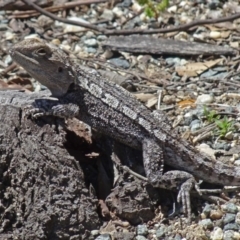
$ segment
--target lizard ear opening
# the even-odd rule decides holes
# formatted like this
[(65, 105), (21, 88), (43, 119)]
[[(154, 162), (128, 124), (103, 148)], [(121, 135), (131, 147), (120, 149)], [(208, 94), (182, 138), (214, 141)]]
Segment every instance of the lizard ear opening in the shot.
[(58, 67), (58, 71), (59, 73), (63, 72), (63, 68), (62, 67)]

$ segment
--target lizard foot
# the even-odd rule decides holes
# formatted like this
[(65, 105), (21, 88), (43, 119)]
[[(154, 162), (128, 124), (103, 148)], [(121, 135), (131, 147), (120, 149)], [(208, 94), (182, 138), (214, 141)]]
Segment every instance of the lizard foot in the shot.
[(42, 108), (36, 108), (32, 105), (28, 105), (24, 107), (23, 110), (24, 117), (28, 117), (30, 116), (35, 119), (38, 119), (36, 118), (41, 117), (45, 115), (45, 110)]
[(182, 204), (184, 213), (186, 214), (188, 218), (188, 222), (192, 221), (191, 220), (191, 208), (190, 193), (193, 188), (195, 188), (197, 192), (201, 195), (201, 192), (199, 188), (198, 184), (195, 179), (192, 175), (188, 173), (183, 171), (173, 170), (174, 171), (169, 171), (160, 176), (153, 174), (151, 176), (147, 176), (153, 186), (168, 189), (179, 189), (178, 195), (177, 197), (177, 201)]
[(194, 187), (199, 194), (202, 195), (202, 194), (196, 181), (193, 177), (192, 177), (188, 179), (182, 184), (178, 193), (177, 200), (180, 204), (181, 202), (183, 207), (183, 212), (188, 216), (188, 220), (190, 223), (191, 217), (191, 209), (190, 192), (193, 187)]
[(57, 105), (50, 107), (52, 108), (47, 109), (39, 107), (36, 107), (32, 105), (25, 106), (23, 110), (25, 116), (30, 116), (35, 119), (45, 116), (54, 116), (62, 118), (72, 118), (78, 115), (79, 109), (80, 108), (76, 105), (72, 104), (59, 104)]

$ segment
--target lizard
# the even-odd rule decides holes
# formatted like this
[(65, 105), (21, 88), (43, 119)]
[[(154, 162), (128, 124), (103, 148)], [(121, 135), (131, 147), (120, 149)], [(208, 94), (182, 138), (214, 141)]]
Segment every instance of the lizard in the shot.
[[(51, 115), (63, 118), (71, 118), (75, 117), (89, 125), (97, 131), (133, 148), (142, 150), (144, 168), (146, 176), (149, 182), (155, 187), (178, 190), (177, 200), (182, 203), (184, 212), (188, 215), (189, 220), (191, 216), (190, 191), (195, 188), (201, 194), (198, 183), (195, 178), (220, 185), (240, 186), (240, 168), (222, 163), (199, 151), (189, 142), (181, 137), (170, 124), (164, 112), (160, 111), (152, 111), (140, 102), (129, 92), (118, 85), (105, 79), (94, 69), (84, 69), (72, 63), (66, 53), (62, 50), (40, 39), (26, 39), (13, 46), (10, 50), (10, 54), (13, 60), (21, 66), (34, 78), (49, 89), (53, 97), (57, 98), (57, 101), (52, 105), (45, 106), (45, 101), (41, 104), (35, 104), (31, 110), (31, 115), (35, 118), (47, 115)], [(171, 171), (163, 172), (164, 163), (168, 164), (176, 169)]]

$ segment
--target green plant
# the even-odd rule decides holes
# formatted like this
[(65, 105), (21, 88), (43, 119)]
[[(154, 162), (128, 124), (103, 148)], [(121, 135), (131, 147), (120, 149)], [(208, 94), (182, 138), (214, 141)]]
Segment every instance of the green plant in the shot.
[(216, 120), (215, 122), (218, 128), (218, 133), (220, 137), (225, 137), (225, 135), (229, 132), (234, 130), (233, 121), (226, 118), (228, 117), (224, 116), (224, 118), (220, 120)]
[(145, 12), (146, 16), (151, 17), (149, 18), (153, 17), (158, 18), (159, 15), (161, 11), (164, 11), (169, 5), (169, 0), (163, 0), (159, 3), (154, 2), (156, 1), (148, 0), (138, 0), (138, 2), (141, 6), (145, 6)]
[(212, 110), (209, 110), (205, 105), (204, 107), (204, 111), (203, 113), (209, 123), (212, 123), (219, 119), (220, 119), (220, 115), (218, 115), (216, 111)]
[(229, 132), (234, 130), (233, 121), (228, 119), (225, 115), (223, 119), (220, 119), (220, 115), (215, 111), (213, 110), (209, 110), (205, 105), (204, 107), (204, 111), (203, 113), (209, 123), (215, 123), (217, 127), (216, 134), (218, 134), (220, 138), (221, 137), (225, 137), (225, 135)]

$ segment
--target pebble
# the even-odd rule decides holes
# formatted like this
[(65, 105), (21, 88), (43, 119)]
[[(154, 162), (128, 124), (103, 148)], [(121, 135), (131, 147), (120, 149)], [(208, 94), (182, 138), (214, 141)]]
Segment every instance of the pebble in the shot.
[(235, 162), (234, 160), (234, 165), (236, 166), (240, 166), (240, 160), (236, 160)]
[(219, 227), (215, 227), (211, 234), (211, 240), (223, 240), (223, 230)]
[(226, 231), (225, 231), (223, 236), (223, 240), (235, 240), (234, 235), (234, 231), (230, 230)]
[(117, 4), (117, 6), (127, 8), (131, 6), (132, 4), (132, 0), (123, 0), (125, 1), (121, 1), (121, 2)]
[(223, 221), (224, 224), (226, 225), (226, 224), (234, 222), (236, 217), (236, 214), (231, 213), (227, 213), (224, 218)]
[(238, 207), (233, 203), (226, 203), (228, 204), (221, 205), (222, 210), (225, 212), (231, 213), (235, 213), (235, 215), (238, 211)]
[(216, 7), (220, 7), (220, 3), (219, 0), (211, 0), (208, 4), (208, 6), (210, 10), (214, 10), (218, 8)]
[(103, 41), (107, 40), (107, 36), (103, 35), (98, 35), (97, 38), (98, 41)]
[(230, 230), (239, 231), (239, 229), (240, 229), (238, 224), (236, 223), (228, 223), (230, 224), (226, 224), (223, 229), (225, 231)]
[[(71, 32), (77, 32), (82, 31), (86, 28), (79, 26), (72, 25), (68, 24), (65, 24), (59, 23), (59, 25), (62, 25), (64, 29), (63, 30), (64, 33)], [(69, 17), (66, 19), (76, 21), (82, 23), (89, 23), (89, 22), (81, 18), (77, 17)]]
[(196, 100), (196, 104), (208, 104), (213, 102), (214, 101), (214, 97), (212, 95), (208, 94), (201, 94), (203, 95), (199, 95)]
[(10, 64), (12, 61), (12, 59), (10, 55), (7, 55), (5, 59), (4, 58), (4, 62), (6, 66), (10, 65)]
[(90, 53), (96, 53), (97, 51), (97, 49), (92, 47), (87, 47), (89, 48), (84, 48), (85, 52)]
[(232, 140), (233, 138), (233, 132), (231, 131), (229, 132), (227, 132), (225, 136), (226, 139), (228, 140)]
[(180, 234), (176, 234), (176, 235), (174, 239), (175, 240), (183, 240), (183, 239)]
[(209, 33), (209, 37), (213, 39), (217, 39), (221, 37), (221, 32), (216, 31), (212, 31)]
[(92, 230), (91, 232), (91, 236), (92, 235), (94, 236), (99, 235), (99, 230)]
[(148, 240), (143, 236), (138, 235), (137, 237), (136, 235), (136, 240)]
[(108, 61), (116, 66), (121, 68), (128, 69), (130, 66), (128, 62), (129, 61), (127, 61), (123, 59), (117, 58), (111, 58), (113, 59), (109, 59)]
[(176, 102), (176, 97), (173, 95), (165, 95), (163, 98), (162, 102), (168, 104), (172, 104)]
[(213, 149), (220, 150), (228, 150), (229, 149), (229, 145), (227, 143), (223, 142), (217, 142), (215, 143), (214, 143), (213, 147), (215, 148)]
[(5, 33), (5, 39), (8, 40), (13, 40), (16, 36), (14, 33), (7, 31)]
[(201, 74), (200, 78), (209, 78), (215, 76), (217, 73), (217, 71), (212, 71), (214, 70), (210, 69), (205, 72)]
[(222, 211), (218, 209), (219, 210), (211, 210), (210, 214), (210, 218), (213, 220), (221, 219), (223, 215)]
[(114, 14), (112, 10), (108, 9), (105, 8), (101, 16), (101, 18), (111, 21), (114, 19)]
[(168, 58), (165, 59), (165, 60), (168, 65), (173, 66), (173, 65), (176, 66), (180, 65), (181, 61), (181, 59), (177, 57), (174, 58), (170, 57)]
[(203, 210), (202, 212), (208, 217), (210, 213), (213, 209), (213, 206), (209, 204), (206, 204), (206, 205)]
[(94, 239), (97, 240), (111, 240), (111, 236), (108, 234), (103, 234), (101, 235)]
[(162, 237), (164, 237), (167, 231), (167, 230), (166, 226), (163, 225), (156, 231), (156, 235), (157, 239), (162, 239)]
[(123, 16), (123, 11), (118, 7), (114, 7), (112, 10), (115, 15), (119, 18), (122, 16)]
[(97, 47), (98, 45), (98, 43), (96, 39), (92, 38), (93, 39), (88, 39), (84, 41), (84, 44), (89, 47)]
[(239, 211), (236, 215), (235, 222), (240, 225), (240, 213)]
[(8, 25), (6, 24), (0, 23), (0, 31), (4, 31), (8, 30)]
[(137, 235), (141, 235), (146, 236), (148, 234), (148, 230), (146, 225), (138, 225), (137, 228)]
[(170, 13), (176, 13), (177, 9), (177, 6), (175, 5), (172, 6), (167, 8), (167, 11)]
[(200, 120), (197, 119), (193, 120), (190, 124), (190, 128), (192, 132), (193, 132), (200, 129), (202, 125)]
[(211, 219), (204, 219), (200, 221), (199, 224), (200, 225), (204, 227), (202, 228), (208, 229), (212, 229), (213, 227), (213, 221), (212, 223)]

